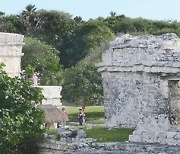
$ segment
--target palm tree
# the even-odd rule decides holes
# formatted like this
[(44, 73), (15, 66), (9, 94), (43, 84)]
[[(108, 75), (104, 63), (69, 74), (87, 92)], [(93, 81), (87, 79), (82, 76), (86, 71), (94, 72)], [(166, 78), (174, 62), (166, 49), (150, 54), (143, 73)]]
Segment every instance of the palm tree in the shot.
[(35, 5), (34, 5), (31, 4), (27, 5), (25, 9), (27, 10), (22, 10), (24, 11), (20, 14), (23, 15), (21, 16), (28, 17), (32, 15), (35, 14), (36, 9)]
[(29, 35), (33, 34), (33, 33), (35, 30), (37, 24), (36, 9), (35, 5), (30, 4), (26, 6), (25, 11), (24, 9), (20, 15), (20, 17), (26, 28), (26, 32), (28, 36)]
[(112, 17), (116, 16), (116, 12), (111, 11), (110, 13), (111, 17)]

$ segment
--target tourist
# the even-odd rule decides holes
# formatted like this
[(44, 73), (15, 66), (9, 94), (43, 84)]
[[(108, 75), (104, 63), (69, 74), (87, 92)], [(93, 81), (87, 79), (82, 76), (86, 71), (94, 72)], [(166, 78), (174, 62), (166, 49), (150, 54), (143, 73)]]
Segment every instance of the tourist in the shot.
[(82, 126), (83, 124), (84, 121), (85, 123), (85, 118), (84, 120), (85, 115), (82, 108), (80, 108), (78, 113), (78, 117), (79, 125)]
[(33, 84), (34, 86), (38, 86), (38, 77), (36, 73), (34, 73), (32, 80), (33, 80)]
[(66, 122), (70, 119), (68, 118), (68, 114), (65, 109), (66, 108), (62, 108), (62, 117), (61, 128), (65, 128)]
[(36, 74), (38, 78), (38, 82), (37, 80), (38, 84), (39, 85), (40, 85), (41, 75), (39, 71), (36, 73)]
[(20, 71), (20, 78), (23, 83), (26, 79), (25, 70), (21, 70), (23, 71)]

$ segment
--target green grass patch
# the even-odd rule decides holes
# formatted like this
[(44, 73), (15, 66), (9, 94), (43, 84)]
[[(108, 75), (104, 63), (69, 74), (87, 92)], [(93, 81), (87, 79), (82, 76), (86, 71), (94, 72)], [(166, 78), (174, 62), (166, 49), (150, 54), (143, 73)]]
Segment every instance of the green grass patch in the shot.
[(99, 119), (86, 121), (86, 123), (91, 124), (104, 124), (105, 123), (105, 119), (101, 119), (103, 118)]
[[(85, 114), (87, 118), (93, 118), (104, 117), (104, 106), (87, 106), (85, 109)], [(67, 106), (65, 107), (67, 112), (68, 112), (69, 116), (77, 116), (80, 107)]]
[(57, 135), (58, 134), (56, 130), (52, 129), (46, 129), (45, 132), (46, 134), (51, 135)]
[(46, 129), (45, 132), (45, 134), (50, 135), (54, 135), (58, 141), (59, 140), (60, 140), (61, 137), (60, 134), (58, 134), (56, 130), (52, 129)]
[(87, 130), (86, 128), (85, 130), (87, 137), (97, 139), (97, 142), (123, 142), (128, 140), (129, 134), (130, 136), (133, 132), (133, 129), (123, 128), (111, 130), (106, 129), (108, 128), (98, 127), (94, 127), (94, 128)]

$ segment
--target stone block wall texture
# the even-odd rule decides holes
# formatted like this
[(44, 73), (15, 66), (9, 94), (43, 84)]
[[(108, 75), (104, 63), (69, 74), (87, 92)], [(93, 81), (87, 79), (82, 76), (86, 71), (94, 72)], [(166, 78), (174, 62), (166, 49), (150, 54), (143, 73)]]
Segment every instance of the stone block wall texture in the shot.
[(165, 34), (158, 36), (149, 35), (139, 36), (133, 36), (126, 34), (118, 37), (110, 43), (110, 48), (102, 56), (102, 62), (97, 65), (99, 73), (100, 71), (103, 79), (104, 97), (105, 111), (106, 123), (108, 127), (121, 127), (136, 128), (133, 134), (130, 138), (130, 141), (137, 142), (162, 143), (174, 145), (180, 145), (180, 136), (179, 132), (180, 128), (180, 107), (179, 103), (180, 93), (180, 39), (174, 34)]
[(22, 48), (24, 44), (23, 40), (24, 36), (19, 34), (8, 33), (4, 33), (0, 32), (0, 62), (2, 62), (6, 65), (4, 69), (9, 75), (13, 77), (15, 76), (19, 76), (19, 75), (21, 68), (21, 57), (23, 56), (22, 49)]
[(107, 123), (108, 127), (112, 127), (117, 126), (132, 128), (136, 126), (138, 120), (141, 116), (140, 112), (141, 106), (139, 102), (143, 101), (142, 100), (142, 97), (136, 97), (137, 95), (141, 95), (142, 83), (142, 79), (140, 74), (134, 74), (131, 72), (124, 72), (126, 73), (120, 72), (116, 72), (118, 73), (103, 73), (103, 82), (104, 96), (105, 116), (107, 119)]
[(62, 95), (61, 97), (61, 93), (62, 87), (60, 86), (40, 86), (43, 90), (42, 92), (44, 96), (46, 99), (45, 98), (42, 102), (42, 104), (46, 105), (51, 104), (57, 106), (57, 107), (62, 106), (61, 99)]

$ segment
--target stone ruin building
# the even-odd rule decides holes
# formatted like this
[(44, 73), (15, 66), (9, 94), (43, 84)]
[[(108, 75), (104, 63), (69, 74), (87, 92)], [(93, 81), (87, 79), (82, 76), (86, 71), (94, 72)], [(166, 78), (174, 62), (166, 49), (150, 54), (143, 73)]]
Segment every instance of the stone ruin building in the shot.
[(157, 143), (173, 145), (180, 145), (180, 39), (174, 34), (165, 34), (158, 36), (147, 35), (141, 36), (133, 36), (126, 34), (118, 37), (110, 43), (110, 48), (102, 56), (102, 62), (97, 65), (99, 73), (101, 72), (103, 80), (105, 114), (107, 127), (121, 127), (136, 128), (132, 135), (129, 137), (129, 141), (136, 142), (140, 142)]
[(9, 75), (13, 77), (15, 76), (19, 76), (21, 68), (21, 57), (23, 56), (22, 49), (22, 48), (24, 44), (23, 40), (24, 36), (22, 35), (17, 34), (5, 33), (0, 32), (0, 62), (2, 62), (6, 65), (4, 69)]
[[(22, 48), (24, 44), (23, 40), (24, 38), (24, 36), (19, 34), (7, 33), (0, 32), (0, 62), (2, 62), (6, 65), (4, 69), (7, 73), (10, 76), (15, 77), (13, 76), (18, 76), (20, 75), (21, 67), (21, 58), (24, 54), (22, 52)], [(43, 91), (42, 91), (46, 99), (44, 100), (43, 100), (42, 104), (51, 104), (57, 106), (61, 106), (62, 104), (60, 99), (61, 97), (60, 92), (61, 94), (62, 87), (60, 86), (39, 86), (43, 88)]]

